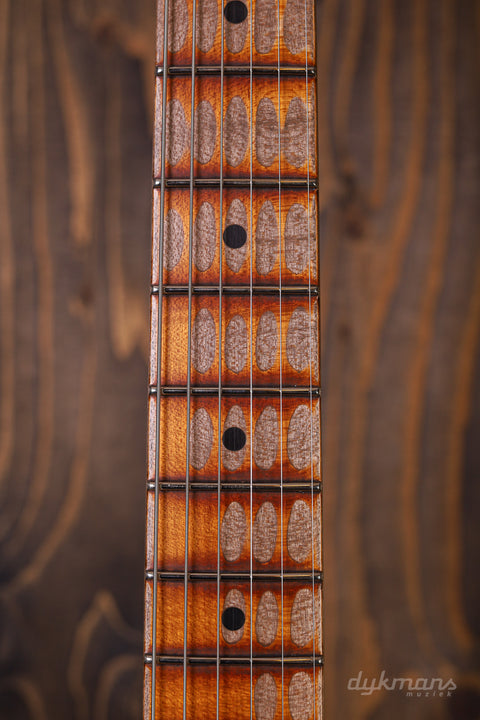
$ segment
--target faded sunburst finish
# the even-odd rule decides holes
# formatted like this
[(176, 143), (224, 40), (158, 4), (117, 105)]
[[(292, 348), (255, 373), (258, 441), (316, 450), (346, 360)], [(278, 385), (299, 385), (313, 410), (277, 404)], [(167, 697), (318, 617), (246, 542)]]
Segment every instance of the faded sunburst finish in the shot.
[[(208, 0), (169, 0), (168, 48), (164, 49), (165, 6), (160, 1), (158, 11), (153, 220), (145, 619), (145, 720), (319, 720), (322, 716), (321, 513), (320, 402), (319, 392), (318, 219), (313, 4), (293, 0), (219, 3)], [(192, 76), (192, 46), (196, 48)]]

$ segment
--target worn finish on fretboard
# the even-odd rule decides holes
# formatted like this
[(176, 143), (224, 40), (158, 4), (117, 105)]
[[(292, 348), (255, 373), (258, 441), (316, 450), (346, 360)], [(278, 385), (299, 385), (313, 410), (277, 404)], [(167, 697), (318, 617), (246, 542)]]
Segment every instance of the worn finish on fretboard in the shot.
[[(303, 658), (306, 668), (322, 657), (320, 506), (317, 500), (320, 478), (319, 338), (316, 161), (316, 79), (306, 75), (306, 52), (291, 59), (300, 76), (224, 76), (191, 78), (157, 71), (155, 112), (152, 285), (148, 464), (147, 577), (145, 592), (145, 653), (153, 678), (145, 684), (145, 719), (207, 720), (211, 712), (203, 696), (187, 684), (189, 658), (260, 660)], [(301, 671), (292, 677), (292, 698), (277, 677), (256, 679), (245, 707), (236, 708), (235, 688), (223, 678), (216, 692), (219, 719), (238, 713), (262, 720), (279, 714), (298, 720), (323, 717), (323, 697), (318, 686), (315, 696)], [(156, 666), (156, 657), (163, 664), (184, 663), (183, 707), (168, 707), (163, 698), (169, 689)], [(228, 24), (229, 5), (225, 6), (227, 50), (240, 55), (245, 31), (253, 28), (253, 7), (236, 4), (247, 16), (244, 23)], [(194, 4), (177, 0), (167, 45), (180, 50)], [(252, 563), (261, 563), (268, 579), (232, 577), (249, 533)], [(303, 17), (307, 7), (289, 0), (281, 11), (285, 41), (296, 44), (289, 31)], [(261, 16), (262, 32), (276, 37), (277, 2), (262, 16), (262, 0), (255, 5), (255, 24)], [(209, 46), (201, 28), (211, 29), (215, 3), (205, 3), (197, 16), (197, 39)], [(223, 190), (223, 180), (244, 180), (270, 180), (270, 189), (233, 187)], [(233, 484), (253, 487), (226, 506), (221, 487)], [(253, 496), (264, 483), (280, 485), (254, 513)], [(287, 583), (283, 580), (286, 554), (296, 573), (310, 556), (306, 574)], [(177, 513), (159, 513), (169, 504), (170, 484), (183, 484), (184, 494), (176, 493)], [(164, 572), (177, 561), (179, 545), (184, 551), (183, 572), (175, 579)], [(206, 580), (193, 579), (189, 562), (193, 554), (200, 576), (214, 566), (219, 572)], [(191, 180), (191, 189), (170, 188), (165, 200), (165, 179)], [(296, 507), (285, 517), (282, 495), (288, 486)], [(299, 483), (311, 487), (309, 504), (300, 502)], [(300, 181), (283, 198), (279, 181)], [(212, 188), (193, 191), (193, 181), (210, 179)], [(240, 685), (248, 684), (248, 667), (239, 678)], [(262, 702), (253, 710), (254, 696), (261, 694)], [(216, 495), (204, 485), (219, 483)], [(185, 286), (195, 287), (195, 296), (185, 293)], [(284, 273), (289, 294), (283, 298)], [(198, 553), (194, 543), (211, 550)], [(214, 397), (220, 384), (223, 397)], [(160, 25), (164, 5), (159, 3)], [(203, 523), (196, 520), (201, 507)]]
[[(280, 497), (278, 493), (273, 495), (260, 488), (254, 490), (252, 499), (253, 535), (253, 550), (250, 542), (249, 513), (244, 513), (244, 529), (237, 532), (230, 530), (230, 541), (227, 545), (226, 536), (228, 529), (228, 509), (233, 507), (242, 508), (246, 498), (249, 494), (249, 486), (245, 485), (242, 491), (226, 489), (221, 492), (221, 543), (220, 572), (241, 573), (250, 573), (250, 559), (252, 555), (252, 572), (265, 574), (269, 569), (265, 563), (270, 561), (275, 568), (280, 566)], [(190, 539), (188, 560), (190, 571), (197, 572), (217, 572), (217, 521), (216, 492), (205, 490), (197, 492), (192, 488), (189, 535)], [(158, 569), (172, 573), (183, 573), (185, 562), (185, 519), (183, 510), (184, 490), (172, 489), (160, 496), (159, 513), (162, 523), (158, 541)], [(298, 511), (298, 504), (303, 503), (305, 507), (304, 517), (311, 523), (311, 494), (305, 489), (299, 500), (296, 494), (287, 487), (283, 499), (283, 513), (285, 521), (283, 526), (284, 562), (285, 573), (299, 572), (304, 574), (312, 571), (311, 543), (305, 543), (304, 537), (309, 535), (309, 529), (299, 528), (302, 518)], [(258, 528), (263, 549), (266, 544), (266, 534), (258, 514), (267, 501), (270, 505), (276, 522), (271, 550), (266, 555), (256, 550), (256, 532)], [(147, 543), (146, 566), (148, 571), (153, 571), (153, 533), (154, 494), (150, 491), (147, 497)], [(321, 571), (320, 534), (315, 532), (315, 567)], [(321, 495), (316, 495), (313, 515), (315, 523), (320, 523)], [(166, 530), (175, 519), (178, 524), (177, 537)], [(235, 552), (227, 551), (235, 543)]]
[[(252, 305), (252, 327), (250, 323), (250, 297), (225, 296), (222, 305), (222, 330), (220, 339), (218, 293), (213, 296), (197, 296), (193, 299), (190, 323), (192, 328), (192, 356), (190, 375), (192, 385), (213, 388), (218, 387), (219, 367), (219, 353), (221, 357), (222, 385), (225, 389), (236, 387), (250, 388), (250, 362), (252, 358), (252, 380), (255, 387), (279, 387), (281, 377), (282, 387), (308, 389), (311, 381), (317, 388), (319, 379), (317, 354), (310, 360), (310, 341), (318, 343), (318, 312), (316, 299), (309, 300), (308, 296), (282, 296), (282, 315), (280, 327), (279, 296), (255, 296)], [(188, 315), (188, 297), (173, 294), (163, 299), (164, 342), (162, 349), (162, 386), (185, 387), (187, 383)], [(156, 343), (155, 323), (158, 317), (158, 296), (152, 296), (152, 347), (156, 358)], [(273, 318), (268, 339), (262, 337), (262, 324), (267, 316)], [(262, 342), (276, 346), (270, 358), (266, 358)], [(150, 385), (157, 385), (156, 367), (151, 367)], [(240, 357), (234, 364), (229, 351), (230, 343)], [(231, 325), (236, 320), (242, 320), (240, 331)]]
[[(221, 118), (223, 113), (223, 173), (225, 179), (249, 179), (251, 158), (253, 179), (278, 179), (280, 171), (282, 180), (306, 180), (307, 172), (313, 181), (316, 177), (316, 126), (314, 122), (307, 123), (307, 107), (310, 119), (314, 117), (316, 100), (314, 80), (308, 79), (308, 93), (304, 77), (282, 77), (280, 93), (276, 77), (254, 78), (250, 102), (250, 78), (225, 76), (223, 112), (219, 104), (221, 77), (195, 77), (195, 114), (202, 103), (209, 103), (209, 113), (197, 113), (199, 129), (194, 138), (194, 178), (199, 179), (220, 178), (220, 138)], [(187, 77), (169, 77), (167, 82), (166, 129), (166, 178), (188, 179), (190, 175), (191, 79)], [(156, 112), (159, 120), (155, 127), (156, 135), (153, 167), (156, 178), (161, 176), (161, 149), (163, 78), (156, 78)], [(199, 150), (205, 147), (207, 131), (212, 135), (207, 139), (211, 150), (202, 157)], [(271, 111), (267, 115), (261, 104), (261, 100), (269, 100)], [(280, 128), (281, 159), (278, 152), (279, 145), (278, 132)], [(253, 124), (250, 129), (251, 101), (252, 105)]]
[[(244, 228), (246, 236), (243, 246), (235, 249), (223, 245), (222, 284), (246, 286), (250, 284), (250, 270), (254, 285), (278, 287), (280, 274), (278, 232), (281, 226), (284, 239), (282, 245), (281, 272), (283, 286), (308, 286), (309, 274), (312, 286), (317, 282), (316, 243), (310, 242), (310, 264), (308, 260), (308, 234), (307, 213), (310, 212), (310, 237), (314, 237), (317, 224), (317, 210), (316, 193), (311, 190), (309, 198), (303, 189), (283, 189), (281, 195), (281, 217), (279, 218), (279, 197), (278, 188), (256, 189), (252, 196), (252, 217), (250, 209), (250, 190), (246, 188), (223, 188), (223, 229), (234, 222)], [(165, 285), (188, 286), (189, 258), (189, 208), (190, 192), (188, 188), (166, 190), (165, 199), (166, 216), (165, 229), (165, 248), (163, 281)], [(205, 236), (194, 237), (194, 245), (199, 247), (201, 258), (207, 258), (201, 266), (196, 254), (192, 269), (192, 281), (194, 285), (218, 285), (220, 276), (218, 244), (214, 242), (215, 236), (220, 233), (219, 190), (203, 188), (194, 190), (193, 205), (193, 219), (195, 231), (201, 209), (204, 216), (206, 207), (211, 215), (212, 221)], [(157, 189), (154, 194), (152, 272), (152, 285), (159, 285), (160, 271), (158, 266), (160, 223), (160, 193)], [(271, 260), (269, 264), (265, 263), (265, 244), (271, 245)], [(264, 231), (264, 219), (273, 213), (275, 223), (268, 223), (268, 230)], [(295, 236), (295, 245), (288, 239)], [(253, 263), (250, 258), (252, 249), (254, 254)], [(294, 227), (301, 223), (300, 232)]]
[[(255, 690), (263, 675), (271, 675), (276, 687), (281, 685), (282, 676), (278, 662), (274, 665), (254, 666), (252, 680), (248, 667), (246, 672), (244, 667), (221, 667), (219, 675), (221, 696), (225, 698), (228, 690), (229, 703), (227, 708), (221, 704), (219, 720), (249, 720), (251, 716), (250, 711), (250, 698), (254, 702), (258, 710), (265, 712), (268, 708), (263, 708), (258, 694)], [(216, 717), (216, 668), (211, 668), (198, 666), (189, 668), (187, 680), (188, 710), (190, 715), (197, 706), (204, 708), (206, 717)], [(283, 674), (284, 690), (284, 701), (295, 708), (297, 718), (309, 717), (308, 712), (313, 702), (313, 674), (311, 669), (299, 666), (298, 668), (286, 667)], [(160, 720), (165, 720), (182, 714), (183, 670), (181, 666), (171, 667), (159, 665), (158, 675), (163, 691), (158, 693), (157, 704), (160, 709)], [(274, 713), (259, 715), (272, 720), (282, 720), (282, 694), (277, 690), (269, 699), (267, 707), (275, 707)], [(319, 698), (322, 688), (322, 669), (317, 667), (315, 672), (316, 690), (315, 696)], [(145, 671), (145, 682), (147, 689), (151, 681), (151, 670), (148, 666)], [(308, 691), (302, 693), (311, 703), (302, 703), (299, 697), (298, 689)]]
[[(326, 717), (365, 720), (453, 720), (477, 717), (480, 691), (478, 676), (479, 593), (478, 572), (479, 363), (480, 278), (478, 244), (480, 178), (478, 169), (480, 112), (478, 78), (480, 36), (477, 0), (456, 2), (324, 0), (319, 17), (319, 116), (322, 229), (323, 387), (326, 577)], [(2, 622), (0, 714), (5, 720), (140, 719), (145, 406), (148, 306), (145, 278), (149, 261), (152, 79), (155, 5), (151, 0), (100, 0), (88, 2), (6, 0), (0, 4), (0, 178), (1, 468), (2, 478)], [(361, 669), (372, 675), (384, 668), (390, 676), (452, 676), (459, 685), (455, 699), (409, 699), (390, 691), (364, 698), (346, 689), (347, 680)], [(209, 702), (215, 697), (215, 668), (197, 668), (196, 676)], [(182, 667), (170, 668), (172, 704), (181, 700)], [(278, 668), (255, 667), (266, 695)], [(250, 697), (250, 685), (238, 694)]]
[[(249, 66), (251, 49), (254, 66), (277, 66), (279, 53), (281, 65), (298, 67), (305, 64), (305, 8), (307, 13), (307, 34), (309, 48), (307, 62), (310, 67), (314, 64), (313, 19), (314, 6), (311, 0), (280, 0), (279, 7), (276, 0), (244, 0), (248, 16), (239, 24), (224, 21), (224, 63), (227, 67), (233, 65)], [(221, 61), (221, 32), (220, 3), (216, 0), (204, 0), (203, 4), (197, 7), (196, 20), (196, 65), (219, 66)], [(169, 25), (169, 38), (167, 60), (168, 66), (192, 66), (192, 7), (187, 0), (170, 0)], [(157, 32), (157, 63), (163, 64), (163, 23), (164, 3), (160, 0), (158, 7)], [(250, 32), (248, 19), (253, 5), (255, 11), (253, 44), (250, 48)], [(280, 48), (278, 48), (278, 35), (280, 35)]]

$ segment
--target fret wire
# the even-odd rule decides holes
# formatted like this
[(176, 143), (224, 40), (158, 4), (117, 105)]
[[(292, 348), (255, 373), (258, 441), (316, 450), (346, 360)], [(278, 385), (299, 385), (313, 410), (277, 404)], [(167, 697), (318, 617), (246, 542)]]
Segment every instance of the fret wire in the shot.
[[(251, 581), (252, 575), (250, 571), (246, 572), (235, 572), (220, 572), (220, 579), (228, 581)], [(218, 579), (217, 572), (208, 572), (192, 571), (188, 573), (189, 580), (201, 582)], [(311, 580), (311, 572), (296, 571), (283, 574), (284, 580), (295, 582), (299, 582)], [(273, 582), (279, 580), (281, 576), (279, 572), (258, 572), (252, 574), (255, 580), (267, 582)], [(157, 574), (159, 578), (167, 580), (184, 580), (184, 573), (172, 571), (165, 571), (159, 570)], [(150, 581), (154, 579), (155, 571), (147, 571), (145, 574), (146, 579)], [(322, 573), (317, 573), (314, 577), (316, 583), (322, 583)]]
[[(281, 646), (282, 662), (281, 666), (282, 682), (281, 692), (282, 704), (282, 720), (284, 720), (284, 702), (285, 698), (284, 687), (284, 598), (283, 575), (283, 457), (283, 408), (282, 385), (283, 375), (282, 360), (282, 352), (283, 342), (281, 337), (279, 345), (280, 349), (279, 357), (280, 377), (280, 472), (280, 509), (281, 579)], [(278, 219), (279, 225), (279, 318), (280, 336), (282, 325), (282, 228), (281, 205), (281, 84), (280, 61), (280, 0), (277, 0), (277, 19), (278, 41), (277, 51), (278, 101), (278, 187), (279, 209)]]
[[(306, 180), (291, 178), (281, 180), (281, 188), (288, 189), (307, 190), (307, 185)], [(261, 189), (278, 189), (278, 179), (266, 178), (253, 178), (253, 187)], [(248, 179), (238, 178), (224, 178), (223, 183), (224, 187), (239, 188), (250, 188), (250, 183)], [(194, 187), (199, 188), (217, 188), (219, 185), (219, 178), (196, 178), (194, 181)], [(165, 180), (167, 189), (176, 188), (189, 188), (190, 182), (188, 178), (169, 178)], [(313, 177), (310, 181), (310, 189), (317, 188), (318, 182)], [(154, 178), (154, 188), (157, 190), (160, 186), (158, 178)]]
[[(295, 492), (309, 494), (312, 488), (311, 483), (290, 483), (284, 486), (284, 492)], [(202, 482), (190, 483), (190, 491), (212, 491), (217, 489), (217, 483)], [(233, 483), (223, 482), (222, 485), (223, 490), (228, 490), (242, 492), (250, 491), (250, 485), (246, 483)], [(263, 483), (258, 482), (255, 486), (255, 492), (272, 491), (280, 490), (280, 484), (271, 482)], [(160, 486), (161, 490), (180, 490), (184, 491), (185, 487), (184, 483), (172, 481), (161, 481)], [(321, 493), (321, 483), (315, 483), (313, 489), (316, 494)], [(155, 490), (155, 482), (147, 482), (147, 490)]]
[[(250, 294), (250, 287), (245, 285), (235, 285), (231, 286), (225, 285), (222, 288), (222, 293), (230, 295), (241, 295)], [(218, 293), (218, 286), (204, 285), (195, 285), (191, 288), (193, 293), (199, 295), (210, 295)], [(308, 295), (309, 291), (308, 286), (287, 286), (282, 288), (282, 295)], [(280, 287), (271, 285), (273, 286), (253, 286), (253, 295), (274, 295), (280, 292)], [(188, 294), (188, 286), (179, 286), (167, 286), (163, 287), (164, 294), (169, 295), (182, 295)], [(157, 285), (150, 288), (152, 294), (158, 294), (159, 290)], [(317, 295), (319, 291), (315, 288), (311, 288), (310, 294)]]
[[(249, 65), (224, 66), (224, 74), (228, 76), (250, 76), (250, 69)], [(276, 76), (278, 71), (276, 66), (256, 66), (251, 69), (254, 77)], [(221, 72), (221, 66), (197, 66), (195, 70), (196, 76), (219, 76)], [(303, 78), (305, 72), (302, 66), (295, 67), (287, 66), (280, 66), (280, 72), (282, 76), (291, 77), (299, 77)], [(191, 74), (191, 67), (187, 66), (170, 66), (167, 73), (170, 77), (175, 76), (185, 76)], [(308, 74), (311, 78), (316, 76), (316, 68), (313, 66), (308, 69)], [(155, 71), (157, 76), (163, 76), (163, 67), (157, 66)]]
[(223, 247), (222, 243), (223, 229), (223, 118), (224, 92), (224, 23), (223, 0), (222, 0), (221, 21), (221, 88), (220, 111), (220, 185), (219, 189), (220, 197), (219, 230), (219, 285), (218, 289), (219, 297), (219, 356), (218, 389), (218, 420), (217, 499), (217, 609), (216, 634), (216, 720), (219, 720), (220, 684), (220, 549), (221, 527), (221, 450), (222, 434), (221, 430), (222, 410), (222, 322), (223, 264)]
[[(315, 516), (313, 487), (314, 483), (313, 452), (313, 427), (314, 423), (313, 408), (313, 381), (312, 372), (313, 350), (312, 317), (311, 274), (311, 247), (310, 224), (310, 197), (309, 182), (310, 178), (309, 113), (308, 61), (308, 35), (307, 12), (307, 0), (304, 0), (305, 10), (305, 94), (307, 149), (307, 238), (308, 263), (309, 313), (309, 369), (310, 391), (310, 449), (311, 483), (312, 488), (311, 497), (312, 533), (311, 543), (312, 563), (312, 640), (313, 666), (312, 670), (313, 678), (313, 720), (316, 718), (316, 681), (315, 662), (316, 640), (316, 620), (315, 555)], [(318, 354), (318, 345), (316, 350)]]
[(250, 425), (250, 509), (250, 605), (250, 720), (253, 720), (253, 0), (250, 0), (250, 72), (249, 76), (250, 82), (249, 86), (250, 100), (250, 165), (249, 170), (250, 176), (249, 180), (250, 200), (250, 216), (249, 220), (250, 242), (250, 285), (249, 289), (250, 311)]
[[(309, 667), (312, 661), (310, 656), (274, 656), (256, 657), (251, 660), (248, 656), (243, 657), (235, 656), (225, 656), (220, 658), (220, 664), (227, 666), (248, 665), (251, 661), (255, 666), (268, 665), (277, 665), (304, 666)], [(215, 656), (187, 656), (187, 663), (190, 665), (202, 665), (213, 666), (217, 663)], [(183, 658), (179, 655), (156, 655), (156, 664), (183, 664)], [(145, 653), (144, 658), (145, 664), (152, 665), (153, 661), (151, 653)], [(317, 655), (316, 664), (319, 667), (323, 665), (323, 657)]]
[[(166, 163), (165, 159), (166, 137), (166, 116), (167, 72), (165, 72), (162, 81), (162, 127), (161, 150), (161, 191), (160, 202), (158, 266), (159, 270), (159, 287), (163, 288), (164, 219), (165, 203), (165, 177)], [(156, 404), (155, 453), (155, 491), (154, 514), (154, 567), (158, 567), (158, 540), (160, 475), (159, 466), (160, 418), (161, 403), (157, 396)], [(161, 369), (163, 293), (159, 291), (158, 307), (156, 350), (157, 354), (157, 382), (160, 377)], [(153, 651), (156, 655), (157, 641), (157, 610), (158, 578), (155, 576), (153, 584), (152, 642)], [(168, 6), (169, 0), (164, 0), (163, 64), (168, 70)], [(154, 663), (152, 667), (151, 694), (151, 720), (155, 720), (156, 712), (156, 669)]]
[[(252, 392), (255, 396), (262, 397), (270, 397), (285, 393), (290, 396), (301, 397), (310, 395), (310, 390), (306, 388), (294, 386), (280, 387), (256, 387), (252, 388)], [(245, 396), (250, 394), (249, 387), (223, 387), (222, 390), (223, 395), (232, 396)], [(197, 386), (199, 387), (191, 387), (190, 392), (193, 395), (208, 396), (217, 395), (218, 389), (214, 387)], [(175, 395), (180, 396), (187, 394), (187, 387), (172, 386), (170, 387), (162, 387), (160, 394), (164, 396), (171, 396)], [(150, 388), (150, 394), (156, 394), (157, 390), (156, 385)], [(315, 389), (315, 396), (320, 396), (319, 391)]]
[(185, 496), (185, 572), (184, 595), (184, 653), (183, 676), (183, 720), (186, 720), (187, 702), (187, 663), (188, 623), (188, 560), (189, 526), (189, 488), (190, 448), (191, 376), (192, 324), (192, 295), (193, 247), (193, 204), (194, 170), (195, 92), (195, 65), (196, 61), (195, 50), (196, 24), (196, 0), (193, 0), (192, 25), (192, 58), (190, 132), (190, 192), (189, 215), (189, 254), (188, 327), (187, 372), (187, 404), (186, 443), (186, 473)]

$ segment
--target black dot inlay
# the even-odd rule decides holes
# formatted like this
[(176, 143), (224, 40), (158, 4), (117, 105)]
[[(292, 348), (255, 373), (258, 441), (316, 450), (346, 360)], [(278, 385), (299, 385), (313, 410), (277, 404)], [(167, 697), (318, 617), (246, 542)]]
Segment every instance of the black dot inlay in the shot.
[(226, 629), (232, 631), (236, 631), (243, 627), (245, 623), (245, 614), (240, 608), (236, 607), (229, 607), (223, 610), (222, 617), (222, 623)]
[(225, 243), (228, 247), (233, 249), (237, 249), (241, 247), (245, 244), (247, 239), (247, 235), (245, 229), (239, 225), (233, 224), (226, 227), (223, 234), (223, 239)]
[(240, 0), (232, 0), (225, 5), (224, 12), (225, 17), (229, 22), (233, 23), (238, 24), (242, 22), (246, 19), (248, 12), (246, 5)]
[(222, 442), (225, 448), (232, 451), (236, 451), (241, 450), (245, 446), (246, 442), (246, 437), (245, 433), (241, 428), (235, 427), (229, 427), (223, 434)]

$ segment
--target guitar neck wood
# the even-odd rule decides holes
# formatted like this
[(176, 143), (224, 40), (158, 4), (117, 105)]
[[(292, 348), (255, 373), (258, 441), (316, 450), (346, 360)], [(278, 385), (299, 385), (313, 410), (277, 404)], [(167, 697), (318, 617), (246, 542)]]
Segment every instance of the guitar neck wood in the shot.
[[(315, 52), (313, 6), (310, 2), (258, 0), (254, 5), (233, 0), (221, 6), (214, 0), (169, 0), (167, 14), (162, 0), (158, 4), (153, 216), (145, 618), (145, 720), (284, 720), (319, 720), (322, 716), (322, 593), (318, 229)], [(167, 48), (162, 42), (168, 25)]]

